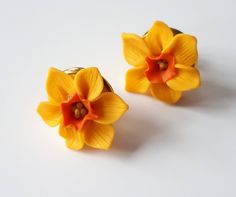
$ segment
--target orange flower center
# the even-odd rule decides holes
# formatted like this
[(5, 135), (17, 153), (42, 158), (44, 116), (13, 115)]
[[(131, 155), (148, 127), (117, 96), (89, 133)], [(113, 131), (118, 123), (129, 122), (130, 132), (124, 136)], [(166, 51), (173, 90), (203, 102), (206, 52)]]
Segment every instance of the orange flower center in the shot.
[(145, 74), (149, 81), (153, 83), (164, 83), (175, 76), (177, 73), (177, 71), (174, 66), (175, 66), (175, 60), (173, 56), (169, 54), (165, 54), (163, 53), (156, 57), (146, 57), (146, 61), (148, 65), (148, 67), (146, 71), (145, 70)]
[(93, 113), (92, 109), (91, 104), (88, 100), (84, 99), (81, 99), (77, 94), (73, 96), (66, 101), (61, 103), (61, 109), (63, 117), (63, 125), (66, 126), (71, 126), (75, 128), (76, 130), (80, 130), (85, 123), (85, 122), (89, 120), (93, 120), (97, 118), (97, 116)]

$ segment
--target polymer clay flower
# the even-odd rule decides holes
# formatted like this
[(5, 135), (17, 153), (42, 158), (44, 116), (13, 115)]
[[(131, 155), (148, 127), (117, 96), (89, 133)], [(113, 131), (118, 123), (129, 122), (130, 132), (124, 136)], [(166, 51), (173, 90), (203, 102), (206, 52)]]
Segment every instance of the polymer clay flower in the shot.
[(146, 93), (150, 90), (153, 96), (158, 99), (171, 104), (176, 103), (181, 97), (183, 92), (197, 88), (200, 84), (200, 74), (196, 67), (198, 57), (197, 48), (197, 41), (195, 37), (190, 35), (184, 34), (176, 30), (169, 28), (164, 22), (156, 21), (148, 32), (142, 37), (135, 34), (131, 34), (123, 33), (122, 37), (123, 39), (123, 50), (126, 61), (135, 68), (128, 70), (126, 76), (126, 90), (131, 92), (140, 93)]
[(44, 121), (50, 126), (55, 126), (60, 125), (59, 129), (59, 133), (66, 141), (66, 145), (70, 148), (76, 150), (83, 148), (84, 144), (91, 147), (99, 149), (108, 149), (110, 146), (114, 135), (114, 131), (112, 124), (122, 116), (124, 112), (128, 109), (128, 105), (117, 95), (112, 91), (109, 92), (104, 84), (106, 82), (101, 75), (98, 69), (93, 67), (79, 70), (75, 75), (70, 75), (55, 68), (50, 68), (48, 74), (46, 86), (48, 97), (48, 101), (40, 103), (37, 110)]

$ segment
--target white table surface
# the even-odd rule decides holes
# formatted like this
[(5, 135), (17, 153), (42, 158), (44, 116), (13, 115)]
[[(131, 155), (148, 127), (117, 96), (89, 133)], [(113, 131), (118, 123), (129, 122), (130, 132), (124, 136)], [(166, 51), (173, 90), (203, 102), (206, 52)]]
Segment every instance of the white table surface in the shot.
[[(115, 1), (75, 1), (46, 0), (30, 1), (0, 1), (0, 48), (1, 58), (0, 97), (1, 109), (0, 118), (1, 122), (0, 139), (0, 197), (32, 197), (53, 196), (60, 197), (77, 196), (142, 197), (147, 196), (166, 197), (236, 197), (236, 77), (236, 24), (236, 3), (232, 0), (201, 0), (191, 1), (185, 0), (177, 1), (157, 0), (129, 1), (125, 0)], [(77, 66), (97, 66), (113, 86), (116, 92), (122, 96), (130, 106), (130, 110), (115, 124), (116, 134), (112, 148), (108, 152), (88, 149), (78, 152), (66, 148), (63, 139), (58, 135), (57, 128), (50, 128), (43, 122), (36, 112), (37, 103), (46, 99), (45, 82), (48, 69), (52, 65), (62, 69)], [(202, 79), (202, 87), (198, 90), (187, 93), (178, 105), (170, 106), (146, 96), (128, 93), (124, 89), (124, 75), (129, 66), (122, 56), (121, 32), (132, 32), (142, 35), (152, 24), (156, 20), (162, 20), (171, 26), (198, 37), (199, 63)]]

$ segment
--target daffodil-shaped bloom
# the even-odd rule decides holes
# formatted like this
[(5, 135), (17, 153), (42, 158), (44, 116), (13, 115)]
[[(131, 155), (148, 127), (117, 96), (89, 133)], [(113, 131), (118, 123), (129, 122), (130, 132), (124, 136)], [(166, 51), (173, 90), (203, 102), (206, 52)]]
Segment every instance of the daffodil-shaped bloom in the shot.
[(46, 86), (48, 97), (48, 101), (39, 103), (38, 112), (44, 121), (50, 126), (56, 126), (60, 124), (59, 131), (60, 135), (66, 139), (66, 143), (69, 148), (76, 150), (83, 148), (84, 144), (94, 148), (103, 149), (108, 149), (110, 146), (114, 135), (114, 131), (112, 124), (122, 116), (122, 115), (128, 108), (127, 104), (117, 95), (111, 91), (110, 93), (104, 85), (104, 80), (97, 68), (90, 68), (82, 69), (73, 76), (65, 73), (55, 68), (51, 68), (49, 71)]
[(124, 33), (122, 36), (123, 42), (124, 55), (127, 62), (136, 68), (128, 70), (126, 77), (126, 90), (131, 92), (140, 93), (146, 93), (150, 90), (152, 95), (156, 98), (168, 103), (176, 103), (181, 98), (183, 90), (185, 91), (197, 88), (200, 84), (200, 76), (196, 66), (198, 56), (197, 51), (197, 42), (196, 38), (190, 35), (184, 34), (170, 28), (162, 22), (156, 21), (146, 35), (142, 37), (135, 34), (128, 34)]

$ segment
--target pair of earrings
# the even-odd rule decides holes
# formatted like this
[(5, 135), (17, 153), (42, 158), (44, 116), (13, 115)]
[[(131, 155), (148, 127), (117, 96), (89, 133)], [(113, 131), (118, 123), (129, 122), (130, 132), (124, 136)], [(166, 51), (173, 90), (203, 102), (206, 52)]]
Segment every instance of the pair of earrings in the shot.
[[(128, 110), (128, 106), (113, 90), (110, 84), (104, 79), (99, 71), (95, 66), (88, 68), (77, 68), (61, 71), (55, 68), (50, 68), (48, 74), (46, 85), (46, 89), (48, 96), (48, 101), (40, 103), (37, 110), (44, 121), (50, 126), (55, 126), (59, 125), (59, 133), (66, 141), (67, 147), (76, 150), (82, 149), (85, 145), (99, 149), (109, 149), (114, 136), (114, 131), (112, 124), (116, 121)], [(130, 92), (141, 93), (145, 94), (150, 91), (153, 97), (170, 104), (176, 103), (181, 97), (183, 92), (200, 87), (200, 74), (196, 67), (198, 57), (197, 50), (197, 41), (194, 36), (188, 35), (169, 27), (164, 23), (160, 21), (156, 21), (148, 32), (142, 37), (135, 34), (122, 34), (124, 55), (127, 63), (135, 67), (127, 71), (126, 78), (126, 90)]]

